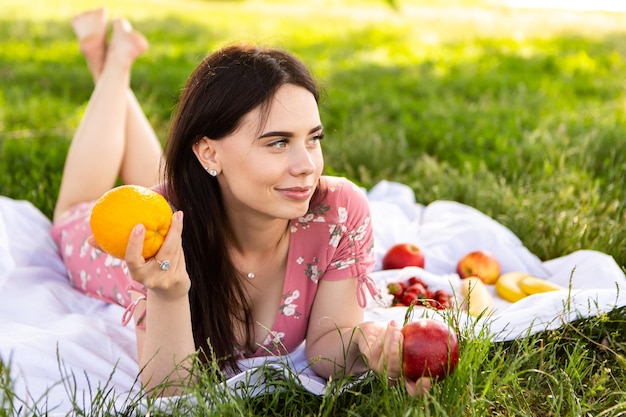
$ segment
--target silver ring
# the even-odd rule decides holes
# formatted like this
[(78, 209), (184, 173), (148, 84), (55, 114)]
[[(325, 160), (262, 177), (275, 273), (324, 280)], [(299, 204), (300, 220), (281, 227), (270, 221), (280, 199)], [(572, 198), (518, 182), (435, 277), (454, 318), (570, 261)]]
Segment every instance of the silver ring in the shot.
[(163, 271), (167, 271), (169, 269), (170, 265), (170, 261), (166, 260), (162, 261), (156, 260), (156, 262), (160, 265), (160, 269)]
[(394, 378), (390, 377), (387, 377), (388, 381), (393, 382), (397, 382), (400, 378), (398, 377)]

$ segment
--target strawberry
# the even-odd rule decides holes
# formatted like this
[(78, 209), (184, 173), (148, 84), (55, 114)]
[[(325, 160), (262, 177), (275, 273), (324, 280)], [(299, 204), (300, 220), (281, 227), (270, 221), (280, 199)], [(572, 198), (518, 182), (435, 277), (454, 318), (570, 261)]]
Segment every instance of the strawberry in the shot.
[(442, 290), (437, 290), (434, 294), (434, 299), (436, 300), (437, 304), (436, 308), (441, 310), (442, 309), (447, 309), (451, 307), (450, 295), (444, 291)]
[(401, 282), (395, 282), (387, 285), (388, 292), (395, 298), (401, 297), (404, 292), (406, 288), (406, 284), (405, 284)]
[(412, 293), (405, 293), (401, 298), (401, 303), (406, 306), (410, 306), (410, 305), (415, 303), (418, 301), (418, 297), (416, 294)]
[(426, 287), (421, 283), (417, 283), (410, 285), (405, 291), (405, 293), (413, 293), (419, 296), (421, 296), (426, 295), (427, 291)]
[(446, 309), (451, 307), (450, 295), (443, 290), (431, 291), (428, 287), (420, 278), (414, 276), (409, 278), (405, 283), (401, 281), (389, 283), (387, 287), (389, 294), (393, 296), (392, 306), (409, 306), (413, 304), (427, 306), (441, 310)]
[(408, 280), (408, 285), (410, 286), (419, 283), (423, 285), (425, 285), (421, 279), (417, 277), (410, 277)]

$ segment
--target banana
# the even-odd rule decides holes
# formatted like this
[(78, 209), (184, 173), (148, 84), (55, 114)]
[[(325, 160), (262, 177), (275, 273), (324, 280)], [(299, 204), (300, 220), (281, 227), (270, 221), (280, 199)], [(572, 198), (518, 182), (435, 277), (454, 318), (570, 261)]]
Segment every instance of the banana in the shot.
[(547, 280), (531, 276), (527, 276), (520, 280), (519, 285), (522, 291), (528, 294), (534, 294), (552, 291), (562, 290), (562, 287), (551, 282)]
[(528, 273), (515, 271), (513, 272), (508, 272), (500, 276), (496, 282), (495, 286), (496, 292), (501, 298), (513, 303), (520, 300), (528, 295), (528, 294), (521, 289), (520, 284), (521, 280), (527, 277), (531, 277)]
[(478, 277), (469, 277), (462, 280), (461, 285), (461, 294), (463, 297), (463, 307), (467, 310), (468, 314), (475, 317), (482, 314), (489, 315), (493, 310), (493, 300), (484, 283)]

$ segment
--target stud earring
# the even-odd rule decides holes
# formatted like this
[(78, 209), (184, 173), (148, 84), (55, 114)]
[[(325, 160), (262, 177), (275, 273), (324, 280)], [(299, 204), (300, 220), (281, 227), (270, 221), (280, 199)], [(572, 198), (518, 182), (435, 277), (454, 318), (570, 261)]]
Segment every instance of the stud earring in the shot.
[(216, 177), (218, 173), (217, 172), (215, 169), (211, 169), (207, 172), (213, 177)]

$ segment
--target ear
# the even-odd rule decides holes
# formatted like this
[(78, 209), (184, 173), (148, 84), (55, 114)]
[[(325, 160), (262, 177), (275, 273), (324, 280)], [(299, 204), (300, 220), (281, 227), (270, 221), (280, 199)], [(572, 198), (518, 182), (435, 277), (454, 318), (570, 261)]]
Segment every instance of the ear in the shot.
[(217, 156), (217, 150), (216, 141), (212, 140), (207, 137), (203, 137), (194, 144), (192, 148), (194, 153), (202, 166), (207, 170), (214, 169), (219, 172), (221, 168)]

